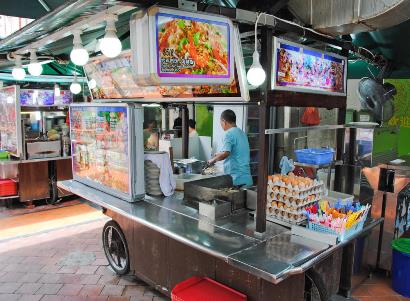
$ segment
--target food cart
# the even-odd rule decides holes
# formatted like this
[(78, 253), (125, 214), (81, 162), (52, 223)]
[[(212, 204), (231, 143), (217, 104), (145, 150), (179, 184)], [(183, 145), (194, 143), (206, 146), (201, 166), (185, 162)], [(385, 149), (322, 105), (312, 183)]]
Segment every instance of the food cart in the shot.
[[(74, 180), (59, 181), (59, 187), (101, 206), (104, 214), (112, 218), (103, 228), (103, 247), (110, 265), (118, 275), (133, 273), (169, 297), (175, 285), (195, 275), (207, 276), (245, 294), (249, 300), (328, 300), (329, 296), (340, 293), (348, 297), (352, 288), (354, 241), (378, 225), (382, 219), (368, 219), (360, 230), (344, 240), (331, 242), (301, 233), (280, 224), (267, 221), (268, 175), (278, 171), (274, 156), (276, 140), (270, 135), (296, 131), (336, 131), (336, 160), (342, 160), (344, 139), (344, 119), (346, 104), (344, 73), (339, 84), (341, 91), (332, 94), (292, 89), (275, 89), (273, 79), (276, 51), (272, 29), (278, 25), (273, 16), (266, 15), (261, 27), (262, 65), (268, 75), (265, 85), (248, 95), (238, 30), (227, 18), (206, 15), (172, 9), (161, 10), (155, 7), (147, 13), (139, 12), (131, 19), (131, 43), (146, 41), (156, 46), (158, 37), (167, 34), (160, 25), (176, 22), (167, 28), (184, 27), (187, 19), (227, 27), (225, 31), (219, 30), (217, 35), (228, 37), (223, 43), (231, 52), (225, 63), (223, 76), (214, 76), (201, 72), (178, 74), (172, 82), (173, 74), (189, 68), (192, 63), (188, 58), (179, 70), (170, 57), (162, 58), (162, 46), (140, 49), (141, 53), (127, 52), (118, 59), (104, 63), (104, 58), (97, 58), (84, 68), (88, 77), (97, 81), (97, 87), (92, 92), (96, 102), (83, 109), (73, 105), (71, 117), (76, 124), (72, 149), (74, 160)], [(216, 211), (227, 202), (215, 200), (230, 192), (223, 190), (227, 178), (217, 177), (186, 184), (184, 193), (178, 192), (166, 197), (142, 195), (143, 167), (139, 159), (143, 152), (142, 142), (137, 141), (143, 131), (131, 117), (129, 106), (138, 106), (146, 102), (167, 103), (186, 103), (194, 101), (238, 105), (257, 104), (259, 108), (259, 146), (258, 185), (256, 215), (246, 209), (246, 200), (240, 201), (238, 195), (230, 199), (238, 202), (230, 205), (229, 215), (217, 216)], [(337, 124), (307, 128), (276, 128), (275, 111), (282, 107), (307, 107), (338, 109)], [(251, 12), (224, 10), (227, 15), (239, 22), (253, 23), (258, 15)], [(188, 188), (194, 190), (199, 187), (206, 192), (212, 202), (192, 201), (185, 199)], [(202, 203), (214, 211), (213, 219), (200, 213)], [(343, 180), (337, 166), (335, 173), (336, 188)], [(191, 41), (187, 40), (177, 45), (182, 48)], [(133, 78), (132, 69), (142, 72)], [(187, 88), (187, 79), (196, 78)], [(156, 24), (163, 17), (165, 23)], [(150, 23), (154, 28), (143, 28)], [(122, 80), (114, 80), (119, 74)], [(152, 85), (145, 88), (141, 83)], [(186, 122), (183, 133), (187, 134)], [(141, 18), (146, 22), (138, 23)]]
[(16, 189), (7, 191), (1, 198), (6, 200), (17, 199), (29, 206), (33, 206), (33, 201), (44, 199), (56, 202), (58, 198), (68, 195), (67, 191), (58, 190), (56, 183), (60, 180), (72, 179), (69, 145), (68, 127), (66, 123), (68, 106), (72, 101), (72, 94), (68, 91), (61, 91), (59, 96), (54, 96), (54, 90), (38, 89), (21, 89), (19, 85), (3, 87), (0, 92), (1, 112), (0, 130), (1, 134), (1, 150), (8, 155), (0, 161), (1, 178), (15, 183)]

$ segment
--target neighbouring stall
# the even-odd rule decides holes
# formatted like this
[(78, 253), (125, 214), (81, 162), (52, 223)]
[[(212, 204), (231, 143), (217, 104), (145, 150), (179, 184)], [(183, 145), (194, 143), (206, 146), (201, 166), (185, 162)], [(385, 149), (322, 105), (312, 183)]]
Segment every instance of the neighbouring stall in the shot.
[(46, 199), (50, 202), (56, 202), (58, 198), (65, 196), (69, 193), (57, 188), (57, 180), (67, 180), (72, 178), (70, 148), (69, 127), (67, 114), (69, 105), (73, 98), (71, 91), (61, 90), (57, 96), (54, 89), (24, 89), (17, 85), (2, 88), (0, 92), (1, 112), (0, 122), (2, 158), (0, 161), (1, 179), (3, 187), (1, 198), (8, 200), (17, 199), (29, 206), (33, 206), (33, 201)]

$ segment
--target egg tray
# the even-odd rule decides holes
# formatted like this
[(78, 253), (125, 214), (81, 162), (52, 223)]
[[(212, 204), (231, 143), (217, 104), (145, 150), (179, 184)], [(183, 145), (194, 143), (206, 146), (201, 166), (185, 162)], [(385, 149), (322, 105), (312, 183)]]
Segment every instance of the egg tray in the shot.
[[(280, 206), (273, 204), (273, 206), (271, 201), (267, 206), (268, 210), (270, 208), (278, 209), (282, 211), (284, 211), (288, 213), (299, 214), (304, 214), (305, 212), (305, 210), (311, 203), (301, 206), (297, 207), (290, 206), (286, 204), (285, 203), (286, 208), (284, 206)], [(280, 202), (278, 203), (284, 204), (284, 203)], [(272, 201), (275, 202), (277, 201)]]
[(305, 222), (307, 219), (305, 215), (297, 215), (297, 219), (288, 217), (288, 213), (283, 211), (279, 211), (279, 213), (271, 212), (268, 211), (267, 218), (269, 220), (275, 222), (275, 219), (279, 221), (285, 222), (290, 224), (297, 225)]
[(300, 198), (302, 199), (312, 194), (316, 194), (321, 192), (325, 189), (323, 184), (319, 184), (321, 185), (318, 185), (302, 191), (293, 189), (288, 187), (281, 186), (275, 185), (268, 185), (268, 192), (273, 192), (278, 193), (282, 195), (287, 195), (287, 196)]
[(321, 192), (315, 195), (315, 197), (312, 195), (302, 199), (293, 197), (288, 197), (290, 196), (284, 195), (276, 194), (272, 192), (267, 197), (268, 201), (278, 201), (287, 204), (287, 205), (297, 207), (304, 206), (311, 203), (321, 200), (325, 195), (325, 193)]
[(276, 186), (285, 188), (293, 191), (304, 192), (308, 191), (324, 185), (324, 183), (325, 182), (321, 181), (314, 180), (313, 184), (307, 187), (301, 188), (297, 186), (293, 186), (290, 184), (286, 184), (282, 181), (276, 181), (274, 182), (270, 180), (268, 182), (268, 186)]

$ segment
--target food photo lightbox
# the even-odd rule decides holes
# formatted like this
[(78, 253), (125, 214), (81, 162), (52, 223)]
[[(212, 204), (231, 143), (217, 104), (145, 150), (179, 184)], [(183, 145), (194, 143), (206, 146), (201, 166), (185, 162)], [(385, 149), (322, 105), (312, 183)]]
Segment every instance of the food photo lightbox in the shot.
[(14, 85), (0, 88), (0, 130), (1, 142), (0, 146), (2, 150), (6, 150), (12, 155), (16, 157), (21, 157), (23, 153), (22, 134), (20, 109), (20, 102), (19, 98), (20, 94), (20, 90), (19, 86)]
[(122, 103), (114, 104), (82, 103), (84, 104), (71, 104), (70, 109), (70, 126), (72, 150), (72, 167), (74, 179), (87, 185), (123, 199), (130, 202), (137, 201), (143, 198), (145, 194), (144, 181), (144, 159), (143, 136), (143, 109), (140, 105)]
[(130, 23), (130, 35), (134, 73), (139, 83), (145, 85), (162, 85), (201, 84), (207, 85), (216, 84), (230, 84), (234, 76), (233, 25), (229, 18), (201, 13), (197, 13), (154, 6), (145, 11), (139, 11), (132, 16)]
[(274, 54), (273, 67), (272, 89), (299, 92), (303, 92), (344, 96), (346, 95), (347, 83), (347, 58), (333, 53), (325, 52), (299, 44), (291, 42), (278, 38), (274, 38), (273, 43)]

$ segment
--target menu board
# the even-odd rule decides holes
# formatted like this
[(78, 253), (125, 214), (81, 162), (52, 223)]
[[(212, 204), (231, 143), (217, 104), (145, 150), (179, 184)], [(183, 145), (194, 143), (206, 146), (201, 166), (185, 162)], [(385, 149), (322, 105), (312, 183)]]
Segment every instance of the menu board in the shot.
[(135, 71), (138, 83), (145, 85), (185, 85), (187, 81), (194, 85), (229, 85), (234, 77), (234, 60), (236, 48), (235, 39), (240, 39), (235, 33), (234, 26), (229, 18), (196, 12), (191, 12), (156, 6), (152, 6), (146, 11), (139, 11), (132, 16), (130, 23), (130, 39), (133, 56), (133, 71)]
[(273, 89), (304, 92), (338, 95), (346, 95), (346, 88), (347, 62), (346, 58), (335, 54), (327, 53), (301, 45), (276, 38), (274, 40), (274, 60)]
[(63, 90), (60, 92), (60, 96), (55, 96), (54, 90), (35, 89), (20, 89), (20, 102), (21, 106), (45, 106), (62, 105), (66, 105), (72, 103), (72, 93), (67, 90)]
[(160, 13), (156, 13), (156, 40), (157, 62), (157, 72), (160, 77), (201, 78), (230, 78), (230, 57), (231, 53), (230, 36), (230, 23), (201, 18), (197, 18), (179, 14)]
[(130, 156), (129, 152), (128, 119), (128, 109), (124, 106), (94, 106), (71, 106), (70, 109), (73, 167), (73, 174), (75, 179), (83, 180), (103, 186), (115, 191), (126, 194), (130, 194), (130, 175), (129, 164)]
[(235, 77), (230, 85), (202, 85), (194, 86), (190, 85), (184, 86), (142, 86), (138, 85), (132, 72), (131, 51), (128, 50), (121, 53), (118, 57), (111, 59), (100, 57), (95, 58), (85, 65), (84, 69), (89, 80), (94, 79), (96, 82), (96, 88), (90, 91), (94, 99), (132, 99), (141, 98), (154, 100), (172, 98), (173, 101), (180, 99), (195, 98), (213, 97), (215, 99), (243, 99), (240, 92), (245, 89), (240, 84), (240, 76), (235, 71)]
[(7, 150), (11, 154), (18, 157), (22, 154), (21, 124), (20, 111), (19, 101), (17, 96), (19, 95), (19, 90), (18, 86), (9, 86), (0, 89), (0, 124), (1, 146), (1, 150)]

